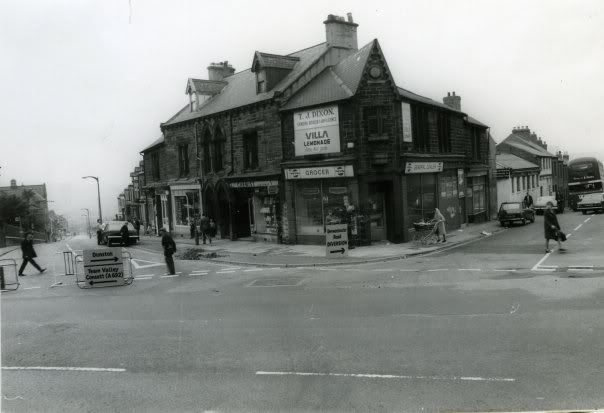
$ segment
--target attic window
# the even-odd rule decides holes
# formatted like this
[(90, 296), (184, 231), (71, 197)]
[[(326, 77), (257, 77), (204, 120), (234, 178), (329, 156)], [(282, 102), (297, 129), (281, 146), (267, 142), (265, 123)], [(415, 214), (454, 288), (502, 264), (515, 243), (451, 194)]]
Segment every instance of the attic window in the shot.
[(266, 91), (266, 84), (264, 80), (258, 80), (257, 83), (257, 93), (265, 93)]
[(195, 92), (191, 92), (190, 95), (190, 107), (191, 111), (197, 110), (198, 106), (198, 100), (197, 95)]

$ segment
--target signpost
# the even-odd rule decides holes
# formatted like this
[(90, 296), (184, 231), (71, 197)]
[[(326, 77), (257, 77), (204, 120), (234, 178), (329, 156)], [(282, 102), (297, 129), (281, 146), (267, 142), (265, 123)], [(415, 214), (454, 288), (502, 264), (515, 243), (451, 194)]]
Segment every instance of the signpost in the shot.
[(348, 255), (348, 224), (331, 224), (326, 226), (326, 258), (333, 258), (344, 257)]
[(85, 284), (91, 288), (114, 286), (121, 286), (125, 284), (123, 263), (121, 247), (109, 248), (87, 250), (83, 250), (83, 261), (85, 280)]

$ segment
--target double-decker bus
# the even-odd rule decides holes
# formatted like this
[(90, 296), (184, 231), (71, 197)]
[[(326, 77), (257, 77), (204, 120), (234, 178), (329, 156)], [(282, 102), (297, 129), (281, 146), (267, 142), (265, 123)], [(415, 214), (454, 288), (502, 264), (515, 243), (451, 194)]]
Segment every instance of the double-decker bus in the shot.
[(583, 195), (590, 193), (604, 192), (603, 185), (604, 171), (602, 162), (592, 157), (576, 158), (569, 162), (568, 167), (569, 206), (575, 211), (577, 210), (577, 202), (581, 199)]

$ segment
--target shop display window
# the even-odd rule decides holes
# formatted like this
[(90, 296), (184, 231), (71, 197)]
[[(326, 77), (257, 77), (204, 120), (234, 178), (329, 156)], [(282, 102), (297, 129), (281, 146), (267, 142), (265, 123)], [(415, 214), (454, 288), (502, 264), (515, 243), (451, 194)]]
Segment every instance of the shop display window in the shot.
[(174, 200), (175, 224), (184, 226), (189, 224), (192, 219), (199, 213), (199, 196), (197, 191), (193, 190), (189, 191), (174, 191)]
[(436, 207), (436, 174), (414, 174), (412, 175), (407, 175), (407, 184), (408, 190), (407, 205), (410, 217), (410, 222), (418, 222), (422, 220), (426, 221), (432, 219), (434, 215), (434, 210)]

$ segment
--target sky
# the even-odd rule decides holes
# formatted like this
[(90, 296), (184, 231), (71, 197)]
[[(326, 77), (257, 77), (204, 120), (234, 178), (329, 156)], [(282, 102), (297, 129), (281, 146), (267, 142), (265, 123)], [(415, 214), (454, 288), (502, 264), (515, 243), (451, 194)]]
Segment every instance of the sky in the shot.
[(461, 96), (462, 111), (488, 125), (497, 142), (506, 138), (515, 126), (527, 126), (549, 144), (550, 151), (565, 150), (573, 157), (591, 155), (604, 159), (604, 138), (598, 126), (604, 114), (604, 1), (507, 0), (501, 1), (448, 0), (410, 1), (225, 1), (217, 2), (185, 0), (3, 0), (0, 4), (0, 114), (0, 186), (9, 186), (11, 178), (24, 185), (46, 183), (51, 208), (73, 220), (82, 220), (82, 208), (89, 208), (94, 218), (98, 215), (96, 182), (80, 178), (87, 175), (99, 176), (103, 215), (108, 218), (117, 212), (117, 197), (130, 182), (130, 173), (142, 158), (139, 151), (161, 136), (160, 126), (188, 102), (185, 90), (188, 77), (207, 78), (208, 63), (228, 60), (238, 72), (251, 66), (254, 51), (287, 54), (325, 41), (324, 21), (329, 13), (344, 16), (350, 11), (357, 24), (359, 48), (377, 37), (396, 85), (440, 102), (449, 91)]

